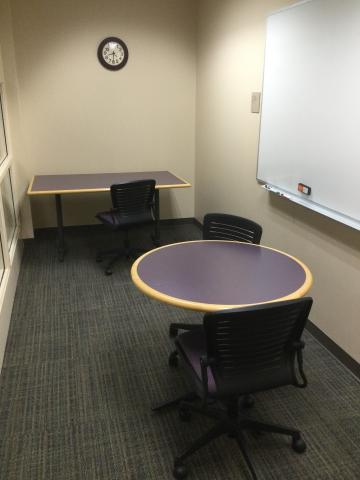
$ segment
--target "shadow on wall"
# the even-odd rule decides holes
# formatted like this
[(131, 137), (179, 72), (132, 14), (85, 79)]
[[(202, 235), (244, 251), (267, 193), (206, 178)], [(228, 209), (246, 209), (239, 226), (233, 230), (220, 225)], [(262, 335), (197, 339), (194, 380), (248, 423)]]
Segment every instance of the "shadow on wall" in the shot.
[(338, 246), (346, 247), (359, 253), (360, 249), (360, 232), (348, 226), (343, 224), (312, 210), (297, 204), (279, 196), (269, 193), (269, 205), (277, 211), (282, 216), (290, 218), (308, 231), (312, 230), (316, 236), (323, 238), (326, 241)]

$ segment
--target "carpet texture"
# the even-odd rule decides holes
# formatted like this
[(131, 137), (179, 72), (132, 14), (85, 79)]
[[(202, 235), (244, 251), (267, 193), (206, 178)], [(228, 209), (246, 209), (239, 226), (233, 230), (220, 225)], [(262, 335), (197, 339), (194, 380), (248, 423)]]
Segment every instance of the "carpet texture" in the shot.
[[(202, 315), (156, 302), (146, 297), (133, 286), (129, 272), (131, 264), (125, 259), (119, 263), (110, 277), (104, 276), (103, 265), (94, 262), (96, 246), (106, 247), (118, 242), (101, 229), (85, 228), (70, 229), (66, 234), (69, 250), (64, 263), (58, 263), (54, 249), (54, 231), (39, 231), (34, 241), (27, 241), (15, 300), (0, 386), (0, 480), (170, 480), (174, 456), (210, 426), (209, 422), (195, 416), (191, 423), (181, 423), (175, 409), (157, 414), (151, 413), (151, 406), (181, 394), (186, 390), (181, 368), (171, 370), (166, 362), (172, 344), (167, 335), (170, 322), (200, 322)], [(294, 453), (287, 438), (269, 434), (245, 437), (260, 480), (347, 480), (360, 478), (360, 383), (310, 335), (306, 332), (305, 366), (310, 385), (304, 390), (288, 387), (256, 395), (256, 404), (250, 414), (262, 420), (300, 427), (308, 447), (304, 455)], [(206, 480), (250, 479), (249, 474), (235, 442), (228, 438), (221, 438), (186, 461), (190, 469), (189, 479)], [(196, 225), (163, 225), (162, 244), (201, 238)], [(151, 244), (145, 239), (143, 247)]]

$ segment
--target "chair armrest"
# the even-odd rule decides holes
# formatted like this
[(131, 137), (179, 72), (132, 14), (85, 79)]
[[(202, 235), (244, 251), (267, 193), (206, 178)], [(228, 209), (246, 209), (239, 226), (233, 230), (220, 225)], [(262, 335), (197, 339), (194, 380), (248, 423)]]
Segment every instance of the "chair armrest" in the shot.
[(301, 377), (302, 381), (303, 382), (299, 382), (296, 376), (295, 369), (294, 367), (295, 386), (296, 386), (300, 388), (304, 388), (306, 387), (308, 383), (307, 378), (303, 369), (303, 355), (302, 351), (305, 347), (305, 342), (300, 340), (298, 341), (293, 343), (292, 346), (296, 353), (298, 366), (299, 373)]
[(207, 356), (201, 356), (200, 358), (201, 372), (202, 381), (204, 392), (204, 396), (203, 401), (205, 407), (206, 399), (208, 396), (208, 379), (207, 368), (215, 363), (215, 359), (206, 357)]

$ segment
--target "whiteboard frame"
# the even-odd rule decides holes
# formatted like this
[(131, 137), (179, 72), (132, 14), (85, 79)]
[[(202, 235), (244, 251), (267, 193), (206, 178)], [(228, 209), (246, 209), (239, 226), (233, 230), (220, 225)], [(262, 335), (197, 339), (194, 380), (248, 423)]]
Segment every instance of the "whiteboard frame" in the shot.
[(345, 215), (316, 203), (308, 199), (304, 199), (276, 186), (266, 183), (259, 179), (257, 179), (259, 183), (261, 182), (264, 189), (276, 195), (287, 199), (293, 202), (303, 206), (307, 208), (344, 224), (353, 228), (360, 231), (360, 221), (351, 217)]

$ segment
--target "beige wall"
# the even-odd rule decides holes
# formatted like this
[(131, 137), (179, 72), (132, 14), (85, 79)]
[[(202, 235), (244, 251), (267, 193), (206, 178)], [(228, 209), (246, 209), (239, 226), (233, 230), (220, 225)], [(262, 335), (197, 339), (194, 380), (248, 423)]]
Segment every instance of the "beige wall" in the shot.
[[(77, 0), (50, 1), (46, 0), (11, 0), (23, 128), (28, 155), (23, 165), (29, 180), (35, 174), (78, 173), (113, 171), (169, 170), (194, 183), (196, 58), (195, 45), (196, 18), (193, 0)], [(94, 194), (86, 198), (82, 196), (65, 198), (65, 224), (93, 223), (95, 212), (108, 205), (109, 197)], [(129, 62), (123, 70), (112, 72), (102, 68), (97, 59), (97, 47), (101, 40), (110, 35), (118, 36), (127, 43), (129, 50)], [(194, 189), (179, 190), (161, 193), (162, 218), (194, 216)], [(53, 197), (33, 200), (32, 205), (35, 226), (50, 226), (55, 224)]]
[(311, 293), (315, 301), (311, 316), (313, 322), (356, 360), (360, 362), (360, 324), (359, 320), (360, 302), (359, 288), (360, 282), (360, 233), (327, 218), (282, 199), (273, 196), (259, 187), (256, 181), (256, 170), (259, 127), (259, 115), (250, 113), (250, 99), (252, 91), (261, 91), (265, 38), (265, 20), (268, 13), (294, 2), (283, 0), (200, 0), (198, 68), (196, 184), (195, 191), (196, 216), (201, 220), (204, 213), (211, 211), (222, 211), (250, 217), (262, 224), (264, 231), (262, 243), (287, 251), (303, 260), (313, 272), (314, 284)]

